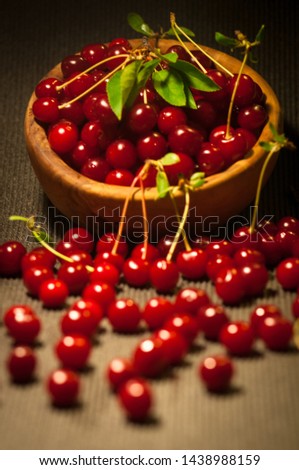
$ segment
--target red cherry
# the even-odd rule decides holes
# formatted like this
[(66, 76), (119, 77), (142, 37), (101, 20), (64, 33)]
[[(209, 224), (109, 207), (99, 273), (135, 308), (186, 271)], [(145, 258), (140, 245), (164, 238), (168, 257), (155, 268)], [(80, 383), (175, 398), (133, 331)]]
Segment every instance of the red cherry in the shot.
[(121, 386), (118, 392), (118, 397), (121, 405), (130, 419), (138, 421), (144, 421), (149, 415), (152, 405), (153, 400), (152, 396), (152, 392), (150, 387), (148, 383), (143, 379), (137, 378), (133, 378), (126, 381)]
[[(86, 266), (92, 266), (93, 264), (93, 260), (91, 255), (87, 252), (77, 248), (74, 248), (73, 250), (68, 253), (68, 257), (74, 262), (83, 264)], [(61, 260), (63, 262), (61, 263), (68, 262), (68, 261)]]
[(161, 133), (165, 134), (169, 134), (169, 132), (177, 126), (182, 125), (187, 123), (187, 116), (185, 112), (181, 108), (172, 106), (165, 106), (160, 112), (158, 116), (157, 124), (159, 129)]
[(19, 383), (23, 383), (31, 381), (36, 367), (37, 360), (33, 350), (29, 347), (20, 345), (13, 348), (10, 353), (7, 359), (6, 365), (11, 377), (15, 382)]
[(218, 341), (220, 332), (223, 326), (229, 322), (229, 318), (223, 306), (219, 305), (215, 305), (210, 303), (199, 308), (197, 313), (197, 317), (199, 328), (204, 334), (207, 339), (209, 340)]
[(111, 360), (106, 370), (106, 376), (108, 381), (110, 385), (114, 390), (118, 390), (120, 386), (130, 379), (134, 378), (136, 375), (132, 362), (126, 358), (117, 357)]
[(175, 300), (175, 307), (176, 311), (187, 312), (194, 316), (196, 315), (199, 308), (210, 303), (210, 299), (206, 292), (202, 289), (194, 287), (187, 287), (181, 289), (177, 294)]
[(138, 330), (141, 319), (141, 312), (139, 306), (130, 298), (121, 298), (114, 301), (109, 305), (107, 315), (110, 323), (115, 331), (125, 333), (132, 333)]
[(124, 262), (123, 269), (123, 275), (126, 282), (131, 286), (138, 287), (142, 287), (148, 284), (150, 280), (150, 263), (146, 260), (135, 258), (129, 258)]
[[(110, 58), (112, 59), (105, 63), (105, 66), (111, 71), (122, 64), (126, 59), (129, 56), (127, 48), (121, 45), (116, 44), (110, 47), (108, 47), (107, 56), (108, 57), (112, 57)], [(124, 55), (125, 53), (126, 57), (120, 57)]]
[(21, 272), (21, 266), (22, 260), (26, 253), (26, 249), (20, 242), (12, 240), (14, 241), (10, 241), (3, 243), (0, 247), (0, 276), (4, 277), (5, 276), (9, 277), (12, 276), (18, 276)]
[(27, 269), (23, 274), (23, 282), (26, 288), (31, 295), (38, 298), (39, 291), (42, 284), (45, 280), (53, 279), (54, 273), (50, 268), (43, 266), (34, 266)]
[(299, 318), (299, 295), (297, 295), (297, 297), (293, 300), (292, 307), (292, 313), (294, 318), (297, 319)]
[(80, 380), (78, 374), (71, 370), (65, 369), (57, 369), (48, 376), (47, 383), (47, 389), (51, 397), (53, 404), (60, 407), (65, 407), (73, 405), (76, 401), (78, 397), (80, 386)]
[(137, 143), (137, 152), (140, 159), (144, 161), (148, 159), (157, 160), (163, 157), (167, 152), (168, 145), (166, 140), (160, 133), (152, 132), (144, 136), (140, 137)]
[(267, 111), (263, 105), (259, 104), (253, 104), (248, 106), (243, 107), (239, 110), (237, 119), (238, 125), (242, 128), (247, 129), (253, 132), (261, 128), (265, 125), (268, 120), (268, 115)]
[(63, 306), (67, 297), (68, 297), (69, 293), (68, 287), (67, 287), (66, 283), (58, 279), (50, 279), (43, 282), (40, 287), (39, 292), (39, 298), (43, 303), (44, 306), (48, 308), (58, 308)]
[(279, 232), (280, 231), (285, 231), (292, 232), (298, 235), (299, 237), (299, 219), (294, 217), (289, 216), (285, 216), (280, 219), (277, 224)]
[(240, 248), (234, 253), (233, 258), (236, 264), (236, 265), (240, 267), (245, 265), (254, 263), (263, 264), (265, 263), (265, 257), (261, 251), (255, 249), (247, 248)]
[(193, 173), (195, 168), (195, 164), (192, 158), (188, 155), (184, 153), (180, 152), (176, 152), (177, 156), (179, 157), (179, 161), (171, 165), (165, 166), (165, 171), (171, 185), (175, 185), (178, 183), (178, 179), (179, 175), (182, 175), (188, 179)]
[(134, 175), (131, 171), (124, 169), (116, 169), (109, 171), (105, 179), (105, 184), (124, 186), (131, 186), (134, 180)]
[(72, 151), (76, 144), (78, 140), (79, 136), (78, 129), (76, 125), (70, 121), (66, 121), (62, 120), (57, 122), (50, 127), (48, 134), (48, 139), (50, 146), (57, 154), (62, 155), (66, 154)]
[(136, 148), (132, 142), (126, 139), (118, 139), (111, 143), (108, 147), (106, 151), (105, 157), (107, 161), (113, 168), (122, 169), (131, 169), (136, 164), (137, 160), (137, 152)]
[(284, 289), (289, 290), (296, 290), (299, 285), (299, 258), (288, 258), (281, 261), (276, 269), (276, 279)]
[(230, 322), (224, 325), (221, 330), (219, 337), (220, 341), (227, 349), (231, 354), (242, 356), (247, 355), (251, 353), (254, 342), (255, 337), (254, 332), (250, 324), (244, 321), (236, 321), (234, 322)]
[(232, 362), (230, 358), (223, 356), (217, 355), (219, 356), (208, 356), (200, 363), (198, 371), (200, 377), (206, 385), (209, 391), (214, 392), (222, 392), (228, 389), (231, 382), (232, 377), (234, 373), (234, 367)]
[(156, 337), (152, 337), (141, 340), (137, 345), (133, 353), (133, 366), (139, 375), (147, 377), (155, 377), (159, 375), (164, 371), (166, 364), (166, 359), (164, 355), (163, 342), (160, 338)]
[(103, 309), (104, 313), (105, 313), (109, 305), (115, 300), (116, 294), (115, 289), (109, 284), (105, 282), (90, 282), (84, 289), (82, 293), (82, 298), (85, 300), (93, 300), (97, 302)]
[(48, 78), (43, 79), (36, 85), (35, 89), (35, 93), (37, 98), (46, 97), (51, 97), (60, 98), (63, 94), (63, 90), (57, 91), (56, 87), (61, 85), (62, 81), (57, 79), (57, 78), (52, 77), (48, 77)]
[(234, 246), (230, 241), (226, 240), (221, 240), (217, 241), (211, 241), (207, 246), (205, 251), (208, 257), (213, 256), (217, 254), (223, 254), (228, 256), (232, 256), (234, 251)]
[(116, 266), (112, 264), (107, 262), (103, 262), (103, 263), (97, 265), (92, 273), (90, 273), (90, 281), (93, 282), (105, 282), (112, 285), (117, 285), (119, 281), (120, 275), (119, 271)]
[(94, 247), (94, 238), (91, 232), (89, 232), (86, 228), (82, 227), (75, 227), (68, 229), (65, 233), (62, 240), (65, 242), (69, 242), (73, 244), (73, 246), (81, 250), (89, 252), (93, 252), (92, 251)]
[(165, 358), (168, 365), (173, 366), (179, 364), (184, 358), (188, 351), (188, 344), (185, 338), (180, 334), (177, 331), (165, 328), (162, 328), (155, 331), (154, 336), (160, 338), (163, 343), (163, 354)]
[[(246, 106), (254, 102), (255, 97), (256, 93), (256, 85), (254, 81), (250, 76), (245, 74), (241, 74), (237, 88), (234, 100), (234, 104), (239, 107)], [(231, 95), (235, 87), (236, 82), (238, 78), (238, 74), (236, 74), (228, 81), (228, 89)]]
[(206, 176), (209, 176), (220, 172), (224, 169), (225, 165), (225, 161), (223, 155), (218, 147), (209, 142), (203, 142), (199, 150), (196, 155), (196, 160), (200, 171), (204, 172)]
[(173, 303), (169, 300), (163, 297), (153, 297), (146, 303), (142, 312), (142, 317), (145, 322), (147, 326), (150, 330), (155, 330), (162, 327), (165, 322), (174, 314), (174, 307)]
[(64, 335), (75, 334), (80, 334), (89, 337), (95, 333), (98, 326), (103, 317), (103, 311), (101, 306), (92, 301), (88, 300), (84, 300), (80, 299), (71, 306), (61, 318), (61, 329)]
[(202, 279), (205, 275), (206, 271), (207, 255), (206, 251), (199, 249), (193, 249), (189, 251), (182, 251), (177, 255), (176, 262), (178, 269), (183, 277), (190, 280), (195, 280)]
[(21, 265), (23, 273), (29, 268), (36, 266), (44, 266), (53, 269), (55, 265), (56, 261), (56, 256), (44, 247), (38, 247), (25, 254), (22, 258)]
[(93, 44), (89, 44), (83, 47), (81, 51), (81, 55), (86, 62), (90, 65), (94, 65), (103, 60), (107, 57), (107, 46), (104, 44), (99, 43), (95, 43)]
[(91, 344), (88, 338), (85, 336), (77, 334), (69, 334), (60, 339), (57, 343), (55, 347), (55, 351), (58, 358), (62, 362), (63, 367), (71, 369), (82, 369), (86, 364), (88, 360), (91, 350)]
[(209, 69), (206, 74), (209, 78), (215, 82), (220, 88), (219, 90), (211, 92), (201, 92), (202, 96), (208, 101), (212, 102), (214, 104), (218, 107), (222, 108), (224, 104), (227, 105), (228, 91), (227, 86), (229, 81), (225, 74), (219, 70), (213, 69)]
[(66, 263), (62, 264), (58, 270), (57, 275), (58, 279), (64, 282), (67, 286), (70, 294), (75, 295), (80, 295), (86, 285), (89, 281), (89, 274), (87, 270), (85, 265), (82, 263), (72, 262), (74, 263)]
[(82, 54), (73, 54), (64, 58), (61, 63), (61, 68), (63, 75), (64, 79), (69, 77), (75, 72), (79, 73), (84, 71), (84, 70), (88, 68), (88, 64), (85, 60), (81, 55)]
[(223, 254), (214, 254), (216, 255), (211, 255), (208, 260), (206, 266), (206, 272), (209, 278), (212, 282), (215, 282), (217, 277), (219, 273), (225, 269), (230, 269), (235, 268), (235, 262), (230, 256)]
[(274, 350), (284, 350), (288, 348), (291, 339), (293, 334), (293, 326), (291, 322), (285, 318), (279, 316), (274, 317), (268, 317), (264, 319), (261, 323), (259, 330), (259, 335), (261, 339), (266, 343), (267, 348)]
[(243, 298), (245, 294), (244, 284), (240, 275), (240, 272), (235, 268), (227, 268), (229, 269), (224, 269), (219, 272), (215, 281), (215, 288), (217, 293), (224, 303), (229, 304), (238, 304)]
[(170, 149), (174, 152), (181, 152), (187, 154), (191, 156), (195, 156), (199, 150), (204, 139), (204, 135), (200, 131), (189, 126), (185, 124), (174, 127), (169, 133), (168, 136), (168, 141)]
[(140, 259), (140, 258), (144, 259), (144, 255), (147, 261), (151, 262), (159, 258), (160, 254), (159, 249), (155, 246), (149, 243), (146, 246), (143, 242), (139, 244), (134, 246), (134, 247), (131, 252), (131, 258), (136, 259)]
[(95, 257), (94, 261), (94, 265), (95, 267), (100, 264), (107, 262), (107, 263), (112, 264), (120, 271), (121, 271), (124, 263), (124, 257), (120, 254), (117, 253), (115, 254), (110, 251), (104, 251), (106, 252), (101, 252)]
[[(100, 237), (96, 244), (96, 250), (97, 254), (105, 252), (108, 252), (112, 250), (115, 244), (116, 240), (116, 234), (112, 232), (106, 232), (105, 234)], [(128, 243), (125, 237), (121, 237), (118, 244), (118, 254), (122, 255), (124, 258), (127, 256), (129, 249)]]
[(158, 291), (162, 293), (166, 293), (172, 291), (176, 287), (179, 277), (179, 272), (177, 267), (175, 263), (171, 261), (167, 261), (164, 259), (158, 259), (152, 263), (149, 273), (150, 273), (150, 279), (152, 284)]
[(28, 308), (25, 306), (17, 306), (19, 305), (11, 307), (6, 313), (5, 316), (5, 322), (8, 328), (9, 335), (18, 343), (25, 344), (32, 344), (36, 339), (41, 329), (41, 323), (39, 319), (30, 308)]
[(230, 133), (228, 137), (226, 135), (226, 126), (221, 126), (214, 128), (210, 135), (209, 139), (211, 143), (218, 147), (222, 154), (225, 160), (225, 164), (227, 167), (239, 160), (244, 156), (247, 150), (247, 143), (242, 135), (236, 132), (234, 129), (230, 128)]
[(261, 304), (254, 308), (250, 315), (250, 323), (257, 337), (259, 334), (260, 327), (265, 318), (271, 318), (279, 316), (279, 317), (282, 316), (281, 310), (275, 305), (273, 304)]
[(57, 98), (53, 97), (42, 97), (38, 98), (33, 102), (32, 109), (34, 116), (38, 121), (45, 123), (53, 123), (57, 121), (60, 117), (59, 102)]
[(264, 291), (268, 282), (269, 277), (267, 268), (263, 264), (253, 263), (248, 264), (238, 268), (239, 274), (241, 276), (243, 284), (245, 291), (245, 295), (250, 296), (256, 296), (261, 295)]
[(164, 323), (164, 328), (175, 331), (183, 336), (187, 342), (189, 346), (193, 343), (197, 336), (199, 331), (198, 323), (195, 317), (194, 317), (188, 313), (181, 312), (183, 313), (176, 313)]
[(149, 132), (156, 126), (158, 115), (156, 109), (153, 105), (149, 104), (142, 103), (138, 103), (131, 108), (126, 118), (127, 125), (128, 129), (134, 133), (139, 134), (144, 134)]

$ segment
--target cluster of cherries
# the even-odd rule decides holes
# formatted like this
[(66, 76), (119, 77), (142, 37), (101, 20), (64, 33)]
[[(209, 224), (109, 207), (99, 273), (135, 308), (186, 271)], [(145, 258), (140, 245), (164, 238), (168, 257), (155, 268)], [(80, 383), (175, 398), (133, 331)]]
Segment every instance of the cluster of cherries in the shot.
[[(132, 246), (124, 236), (119, 240), (114, 233), (105, 233), (95, 242), (91, 233), (86, 228), (76, 227), (68, 230), (53, 252), (43, 246), (28, 251), (19, 241), (7, 241), (0, 246), (0, 276), (5, 277), (21, 276), (28, 293), (42, 302), (46, 309), (64, 309), (60, 319), (61, 337), (55, 346), (55, 354), (60, 365), (47, 379), (48, 391), (54, 403), (59, 406), (71, 405), (77, 400), (80, 389), (80, 371), (87, 365), (93, 346), (93, 338), (104, 318), (114, 331), (130, 334), (149, 330), (149, 335), (138, 342), (130, 357), (115, 357), (107, 367), (107, 380), (129, 416), (137, 420), (145, 419), (150, 413), (153, 400), (150, 380), (183, 361), (199, 334), (209, 341), (217, 341), (226, 348), (227, 354), (206, 357), (198, 366), (198, 373), (210, 391), (228, 390), (234, 371), (232, 356), (244, 356), (252, 353), (258, 338), (271, 350), (285, 350), (292, 344), (293, 324), (274, 304), (262, 303), (253, 309), (248, 320), (232, 321), (226, 306), (239, 304), (243, 299), (261, 297), (267, 285), (269, 271), (274, 271), (277, 280), (283, 289), (298, 292), (291, 307), (294, 320), (299, 318), (299, 220), (293, 217), (283, 217), (276, 223), (265, 221), (252, 234), (246, 225), (234, 232), (232, 240), (215, 240), (201, 237), (193, 241), (189, 250), (177, 244), (173, 260), (167, 260), (165, 255), (169, 249), (170, 236), (162, 237), (157, 244), (143, 243)], [(15, 381), (24, 382), (31, 380), (37, 367), (34, 346), (41, 329), (41, 321), (29, 305), (14, 305), (4, 312), (3, 320), (9, 334), (16, 341), (7, 361), (8, 370)], [(123, 282), (138, 288), (152, 285), (158, 293), (141, 308), (133, 299), (120, 295)], [(213, 303), (205, 291), (198, 287), (178, 287), (179, 278), (193, 281), (212, 280), (219, 298), (219, 303)], [(65, 307), (69, 295), (79, 297), (71, 306)], [(173, 294), (171, 301), (165, 294)]]
[[(78, 54), (65, 57), (61, 63), (62, 79), (51, 77), (43, 79), (35, 88), (36, 99), (33, 104), (32, 111), (37, 121), (45, 128), (50, 147), (69, 165), (82, 174), (96, 181), (130, 187), (147, 159), (158, 160), (170, 151), (178, 154), (179, 162), (165, 169), (171, 185), (177, 185), (179, 173), (188, 178), (197, 170), (208, 176), (222, 171), (246, 155), (256, 142), (268, 118), (266, 98), (259, 85), (247, 74), (229, 74), (215, 68), (211, 60), (198, 50), (192, 50), (192, 58), (181, 45), (171, 46), (166, 52), (175, 52), (179, 59), (196, 64), (193, 57), (202, 64), (207, 76), (219, 86), (219, 90), (210, 92), (191, 89), (197, 109), (170, 105), (157, 93), (150, 77), (132, 106), (124, 110), (121, 121), (116, 117), (109, 103), (106, 86), (113, 73), (129, 56), (133, 47), (127, 39), (118, 37), (108, 44), (87, 44)], [(144, 187), (156, 186), (156, 169), (152, 166), (144, 181)], [(234, 104), (229, 127), (227, 123), (228, 111), (233, 92)], [(235, 90), (237, 78), (239, 84)], [(166, 63), (159, 65), (167, 67)]]

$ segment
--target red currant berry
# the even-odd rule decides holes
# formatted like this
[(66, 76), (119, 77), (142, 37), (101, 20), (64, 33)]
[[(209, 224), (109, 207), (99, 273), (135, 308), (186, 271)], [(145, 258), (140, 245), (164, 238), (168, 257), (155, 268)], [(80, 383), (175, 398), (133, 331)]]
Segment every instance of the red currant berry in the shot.
[(133, 378), (126, 381), (121, 386), (118, 392), (119, 401), (129, 418), (135, 421), (144, 421), (149, 415), (152, 405), (153, 400), (152, 396), (152, 392), (150, 387), (148, 383), (143, 379), (137, 378)]
[(44, 306), (48, 308), (59, 308), (63, 306), (69, 294), (69, 291), (66, 283), (58, 279), (50, 279), (43, 282), (40, 287), (39, 292), (39, 298), (43, 303)]
[(80, 388), (80, 380), (78, 374), (71, 370), (65, 369), (57, 369), (49, 375), (47, 382), (47, 388), (52, 400), (52, 403), (56, 406), (63, 407), (67, 407), (73, 405), (76, 401), (78, 397)]
[(16, 241), (10, 241), (3, 243), (0, 247), (0, 276), (8, 276), (6, 277), (14, 276), (18, 276), (21, 272), (21, 266), (22, 260), (26, 253), (26, 249), (20, 242)]
[(36, 367), (37, 360), (33, 350), (29, 347), (20, 345), (13, 348), (8, 357), (6, 365), (9, 372), (13, 381), (19, 383), (23, 383), (31, 381)]
[(217, 341), (219, 337), (220, 332), (223, 326), (229, 322), (229, 318), (223, 306), (211, 304), (207, 304), (198, 309), (197, 316), (198, 323), (200, 331), (202, 331), (208, 340)]
[(137, 331), (139, 327), (141, 319), (141, 312), (139, 306), (132, 299), (128, 298), (124, 298), (116, 300), (109, 305), (107, 315), (110, 323), (115, 331), (123, 333), (132, 333)]
[(85, 336), (77, 334), (69, 334), (60, 339), (57, 343), (55, 347), (55, 351), (58, 358), (62, 362), (63, 367), (71, 369), (82, 369), (86, 364), (89, 358), (91, 350), (91, 344), (88, 338)]
[(198, 372), (199, 372), (200, 377), (206, 385), (209, 391), (214, 392), (222, 392), (227, 390), (231, 382), (232, 377), (234, 373), (234, 367), (231, 359), (225, 356), (221, 356), (211, 356), (207, 357), (200, 363)]
[(274, 317), (269, 317), (264, 319), (261, 323), (259, 330), (259, 335), (261, 339), (266, 343), (267, 348), (274, 350), (284, 350), (288, 348), (291, 339), (293, 334), (293, 327), (291, 322), (285, 318), (279, 316)]
[(240, 356), (249, 355), (252, 351), (253, 346), (255, 337), (254, 332), (250, 324), (244, 321), (237, 321), (226, 323), (221, 329), (219, 337), (220, 341), (227, 349), (231, 354)]

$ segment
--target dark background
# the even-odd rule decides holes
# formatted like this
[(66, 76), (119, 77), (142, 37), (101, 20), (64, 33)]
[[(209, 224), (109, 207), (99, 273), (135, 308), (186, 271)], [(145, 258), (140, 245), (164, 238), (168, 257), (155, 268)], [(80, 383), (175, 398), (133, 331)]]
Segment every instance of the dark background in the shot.
[[(298, 391), (299, 387), (298, 355), (292, 351), (282, 354), (266, 351), (259, 344), (257, 354), (245, 359), (236, 359), (237, 372), (234, 389), (227, 395), (215, 396), (207, 394), (197, 378), (197, 367), (204, 354), (221, 351), (220, 345), (203, 343), (202, 339), (184, 365), (175, 369), (172, 375), (153, 382), (156, 401), (154, 419), (141, 427), (127, 422), (108, 389), (104, 376), (106, 364), (117, 354), (128, 355), (139, 338), (112, 334), (107, 325), (99, 336), (97, 345), (94, 349), (89, 370), (82, 375), (83, 385), (82, 404), (73, 410), (63, 411), (52, 408), (44, 391), (44, 382), (50, 370), (57, 366), (52, 347), (59, 334), (58, 322), (61, 312), (43, 310), (39, 302), (28, 297), (20, 280), (2, 279), (0, 290), (0, 316), (12, 303), (30, 303), (39, 314), (43, 324), (40, 345), (37, 349), (39, 364), (37, 380), (24, 388), (10, 383), (4, 368), (4, 361), (12, 345), (0, 324), (0, 414), (0, 446), (4, 449), (256, 449), (298, 449), (299, 413)], [(7, 222), (10, 214), (47, 216), (48, 203), (30, 165), (23, 138), (23, 122), (26, 106), (33, 89), (42, 76), (65, 56), (78, 50), (87, 43), (108, 41), (119, 36), (135, 37), (135, 33), (127, 26), (126, 16), (131, 10), (140, 13), (151, 26), (168, 28), (170, 10), (176, 13), (178, 23), (194, 30), (198, 42), (215, 47), (214, 34), (216, 30), (231, 36), (236, 28), (253, 38), (262, 24), (266, 25), (264, 42), (259, 51), (260, 62), (254, 66), (269, 82), (279, 98), (282, 107), (285, 133), (297, 146), (299, 124), (298, 3), (291, 0), (279, 1), (254, 0), (164, 1), (101, 1), (97, 0), (73, 1), (19, 1), (12, 0), (0, 3), (0, 109), (1, 243), (9, 239), (16, 239), (26, 243), (26, 228), (20, 223)], [(261, 214), (298, 216), (299, 169), (297, 152), (282, 151), (275, 170), (262, 195)], [(289, 318), (294, 294), (285, 293), (271, 278), (265, 301), (279, 305)], [(133, 296), (142, 306), (155, 292), (124, 288), (120, 295)], [(228, 309), (232, 318), (247, 318), (254, 304), (249, 303)], [(213, 300), (217, 301), (211, 285), (201, 282)]]

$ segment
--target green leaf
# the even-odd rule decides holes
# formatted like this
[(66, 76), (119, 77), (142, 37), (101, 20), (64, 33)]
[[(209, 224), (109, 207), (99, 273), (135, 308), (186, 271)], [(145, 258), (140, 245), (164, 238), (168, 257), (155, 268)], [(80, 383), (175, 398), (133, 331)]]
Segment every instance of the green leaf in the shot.
[(145, 86), (147, 81), (150, 77), (152, 73), (156, 66), (160, 63), (160, 59), (153, 59), (141, 65), (138, 71), (136, 79), (136, 82), (129, 95), (126, 101), (126, 106), (128, 107), (132, 106), (139, 93), (140, 90)]
[(261, 42), (263, 39), (264, 35), (264, 31), (265, 25), (262, 25), (255, 38), (256, 43), (257, 42)]
[(138, 13), (132, 12), (128, 14), (127, 19), (128, 22), (132, 29), (144, 35), (151, 37), (154, 33), (150, 27), (145, 23), (143, 19)]
[(180, 160), (180, 158), (176, 153), (170, 152), (166, 154), (158, 161), (164, 166), (167, 166), (172, 165), (179, 162)]
[(159, 198), (164, 198), (167, 194), (170, 188), (169, 182), (166, 173), (163, 171), (158, 171), (156, 177), (156, 185), (158, 193)]
[(192, 88), (203, 91), (215, 91), (219, 90), (219, 86), (212, 80), (208, 76), (203, 73), (196, 67), (192, 64), (186, 61), (182, 60), (178, 60), (175, 64), (169, 64), (171, 68), (179, 71), (182, 76), (185, 83)]
[(271, 142), (265, 142), (263, 141), (258, 144), (262, 147), (262, 148), (268, 152), (270, 152), (275, 145), (275, 143)]
[(193, 109), (197, 109), (197, 105), (193, 95), (191, 91), (188, 86), (185, 85), (185, 90), (186, 102), (186, 106), (189, 108)]
[(202, 186), (205, 182), (205, 173), (201, 172), (195, 172), (190, 178), (190, 182), (193, 187), (194, 188), (198, 188)]
[(158, 94), (166, 101), (171, 104), (175, 106), (186, 106), (186, 98), (184, 88), (184, 83), (182, 77), (177, 73), (173, 70), (167, 70), (163, 69), (163, 70), (153, 72), (152, 76), (153, 82), (154, 87)]
[(237, 39), (226, 36), (219, 32), (216, 32), (215, 35), (215, 39), (219, 44), (224, 46), (233, 47), (233, 48), (239, 45), (239, 41)]
[[(195, 36), (194, 32), (189, 29), (185, 27), (181, 27), (180, 25), (180, 29), (184, 31), (184, 33), (190, 37), (195, 37)], [(175, 32), (174, 32), (173, 28), (171, 28), (163, 34), (170, 36), (176, 36)], [(176, 32), (180, 35), (183, 35), (178, 31)]]
[(279, 134), (278, 132), (272, 123), (270, 121), (269, 126), (271, 131), (273, 135), (274, 139), (277, 143), (283, 144), (285, 142), (286, 138), (284, 134)]
[(107, 87), (108, 100), (113, 111), (119, 120), (121, 119), (123, 109), (129, 97), (131, 92), (134, 88), (136, 81), (138, 70), (141, 64), (141, 61), (133, 61), (122, 70), (117, 71), (111, 78), (108, 82)]
[(171, 53), (163, 54), (159, 55), (159, 57), (162, 57), (160, 58), (169, 62), (174, 63), (178, 60), (178, 54), (174, 52), (169, 52)]

